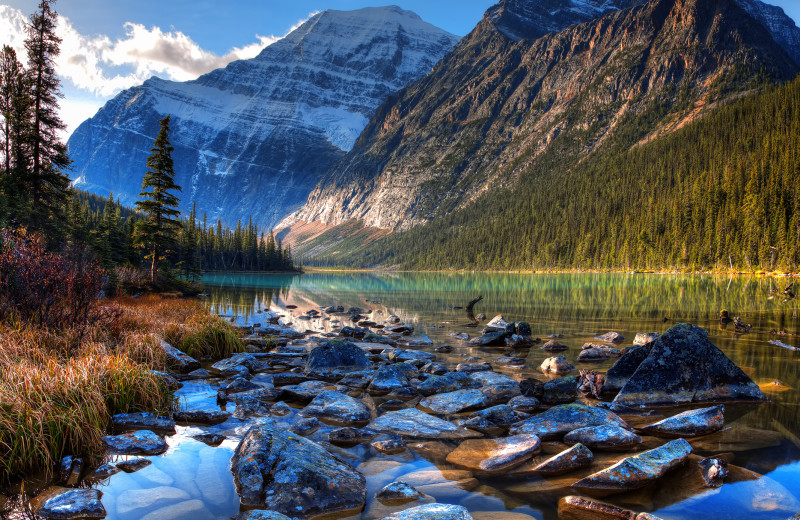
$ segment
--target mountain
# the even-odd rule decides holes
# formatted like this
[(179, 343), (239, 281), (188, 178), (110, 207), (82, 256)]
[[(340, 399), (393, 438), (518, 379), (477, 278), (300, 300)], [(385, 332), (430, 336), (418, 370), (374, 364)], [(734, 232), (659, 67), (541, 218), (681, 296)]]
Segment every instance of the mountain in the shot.
[(212, 223), (218, 218), (232, 225), (251, 216), (262, 229), (271, 227), (290, 211), (300, 206), (322, 175), (349, 149), (380, 103), (391, 94), (424, 75), (456, 44), (458, 38), (421, 20), (415, 13), (392, 6), (351, 11), (323, 11), (280, 40), (264, 49), (255, 59), (234, 62), (190, 82), (176, 82), (153, 78), (116, 96), (74, 132), (68, 142), (69, 154), (74, 162), (72, 175), (78, 187), (106, 196), (111, 191), (129, 206), (138, 198), (147, 157), (162, 117), (171, 113), (171, 139), (177, 184), (183, 187), (181, 208), (186, 214), (195, 200), (200, 214), (206, 212)]
[[(630, 141), (643, 143), (681, 128), (714, 107), (768, 81), (784, 81), (794, 77), (799, 68), (766, 27), (739, 5), (745, 0), (655, 0), (618, 11), (611, 1), (546, 0), (569, 8), (562, 12), (601, 13), (601, 17), (532, 39), (545, 30), (535, 12), (539, 3), (507, 0), (488, 10), (482, 21), (429, 74), (388, 99), (375, 114), (353, 148), (315, 188), (303, 208), (280, 223), (297, 251), (318, 254), (333, 246), (342, 233), (330, 226), (348, 227), (350, 235), (363, 227), (398, 232), (431, 222), (506, 190), (557, 170), (568, 176), (569, 168), (603, 147)], [(362, 242), (386, 232), (358, 235)]]

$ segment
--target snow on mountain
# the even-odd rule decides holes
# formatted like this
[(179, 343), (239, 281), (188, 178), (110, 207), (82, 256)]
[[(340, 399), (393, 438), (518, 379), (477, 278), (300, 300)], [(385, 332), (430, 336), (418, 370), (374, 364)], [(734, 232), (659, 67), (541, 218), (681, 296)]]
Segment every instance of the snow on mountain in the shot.
[(192, 81), (180, 83), (153, 78), (116, 96), (74, 132), (68, 142), (70, 156), (74, 161), (72, 176), (77, 186), (106, 196), (110, 191), (128, 205), (137, 200), (148, 154), (158, 130), (158, 119), (171, 114), (171, 138), (177, 183), (183, 187), (181, 209), (187, 211), (196, 200), (199, 211), (207, 213), (210, 223), (219, 218), (230, 225), (252, 216), (262, 229), (273, 226), (280, 218), (303, 203), (318, 180), (352, 145), (380, 103), (391, 94), (427, 73), (459, 39), (423, 21), (417, 14), (394, 6), (350, 11), (326, 11), (318, 14), (281, 40), (264, 49), (256, 58), (232, 63)]

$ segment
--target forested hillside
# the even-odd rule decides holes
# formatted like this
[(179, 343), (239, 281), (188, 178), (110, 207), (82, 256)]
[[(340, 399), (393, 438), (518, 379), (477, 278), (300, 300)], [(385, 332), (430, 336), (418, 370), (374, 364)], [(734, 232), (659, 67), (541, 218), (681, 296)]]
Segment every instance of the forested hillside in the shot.
[(675, 132), (645, 144), (637, 143), (636, 118), (625, 122), (630, 131), (618, 135), (614, 143), (588, 155), (573, 154), (575, 142), (565, 140), (523, 174), (518, 187), (488, 192), (474, 204), (404, 233), (393, 234), (360, 249), (318, 259), (319, 264), (355, 266), (396, 265), (413, 269), (638, 269), (661, 268), (717, 269), (798, 269), (800, 262), (800, 78), (781, 86), (768, 87), (721, 108)]

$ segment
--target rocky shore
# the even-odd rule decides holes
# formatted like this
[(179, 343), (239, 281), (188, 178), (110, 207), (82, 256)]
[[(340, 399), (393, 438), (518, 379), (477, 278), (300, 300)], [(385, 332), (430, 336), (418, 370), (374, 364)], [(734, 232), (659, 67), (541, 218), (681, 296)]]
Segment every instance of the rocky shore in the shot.
[[(235, 519), (308, 519), (317, 517), (395, 519), (532, 519), (520, 513), (492, 516), (477, 509), (446, 503), (447, 490), (471, 490), (495, 479), (514, 480), (506, 489), (526, 502), (553, 501), (561, 519), (656, 519), (654, 515), (614, 504), (618, 496), (649, 510), (736, 482), (759, 480), (762, 476), (731, 463), (734, 442), (727, 433), (726, 405), (766, 400), (756, 384), (709, 341), (705, 330), (682, 323), (662, 334), (639, 334), (629, 347), (619, 333), (604, 334), (582, 347), (578, 360), (615, 359), (605, 374), (587, 370), (571, 375), (577, 369), (559, 354), (543, 362), (540, 369), (557, 377), (548, 381), (502, 374), (503, 367), (524, 365), (526, 349), (557, 353), (569, 348), (551, 337), (546, 343), (532, 336), (530, 324), (493, 318), (477, 337), (459, 336), (453, 344), (513, 350), (490, 363), (466, 359), (456, 365), (440, 357), (458, 347), (438, 345), (393, 315), (378, 323), (357, 310), (329, 307), (311, 310), (302, 315), (352, 321), (335, 335), (306, 334), (278, 323), (278, 316), (264, 314), (265, 324), (241, 329), (248, 350), (205, 366), (164, 343), (163, 348), (173, 359), (174, 372), (162, 376), (176, 388), (184, 382), (207, 381), (216, 389), (217, 408), (187, 407), (166, 418), (144, 413), (114, 416), (114, 431), (104, 439), (110, 453), (139, 457), (93, 468), (70, 456), (63, 461), (58, 483), (35, 501), (40, 517), (53, 519), (104, 518), (103, 496), (98, 490), (77, 488), (82, 483), (98, 482), (119, 471), (134, 472), (150, 464), (148, 457), (166, 452), (177, 426), (190, 425), (202, 431), (193, 438), (214, 447), (231, 437), (237, 444), (229, 465), (242, 510)], [(418, 458), (433, 464), (434, 469), (415, 470), (407, 465)], [(786, 516), (800, 510), (800, 504), (782, 503)]]

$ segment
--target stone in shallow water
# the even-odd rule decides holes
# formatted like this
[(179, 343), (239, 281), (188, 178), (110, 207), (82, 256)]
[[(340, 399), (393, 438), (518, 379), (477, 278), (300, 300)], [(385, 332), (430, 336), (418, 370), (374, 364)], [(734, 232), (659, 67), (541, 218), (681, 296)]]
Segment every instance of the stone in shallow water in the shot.
[(305, 517), (354, 509), (363, 507), (366, 496), (366, 483), (364, 477), (343, 461), (318, 444), (290, 433), (275, 425), (265, 424), (251, 428), (237, 447), (231, 462), (231, 467), (242, 504), (246, 506), (265, 506), (269, 509), (288, 515)]
[(331, 443), (339, 445), (354, 445), (373, 440), (379, 433), (368, 429), (348, 427), (344, 427), (333, 430), (328, 434), (328, 438)]
[(578, 361), (599, 361), (622, 356), (622, 351), (614, 347), (602, 346), (588, 343), (583, 345), (582, 349), (577, 358)]
[(347, 425), (352, 424), (365, 423), (370, 420), (371, 416), (370, 412), (366, 405), (360, 401), (354, 398), (336, 391), (324, 391), (316, 396), (304, 409), (300, 411), (300, 415), (306, 417), (316, 417), (320, 419), (332, 421)]
[(122, 471), (113, 464), (103, 464), (96, 469), (90, 476), (91, 479), (102, 480), (108, 478), (113, 475)]
[(578, 496), (567, 496), (561, 498), (558, 503), (558, 516), (560, 520), (633, 520), (637, 517), (635, 512), (617, 507), (613, 505)]
[(417, 373), (413, 366), (401, 362), (396, 364), (383, 366), (378, 369), (368, 387), (369, 392), (376, 395), (381, 395), (408, 388), (410, 385), (408, 375)]
[(515, 411), (522, 412), (532, 412), (539, 408), (540, 404), (541, 404), (539, 400), (534, 397), (527, 397), (523, 395), (520, 395), (509, 400), (507, 404)]
[(422, 494), (408, 484), (402, 481), (395, 481), (385, 486), (376, 494), (376, 498), (381, 501), (386, 502), (401, 503), (413, 501), (422, 498)]
[(518, 382), (507, 376), (491, 371), (483, 371), (471, 374), (471, 378), (477, 381), (481, 384), (481, 389), (486, 397), (488, 405), (500, 404), (508, 401), (508, 400), (521, 394), (520, 386)]
[(721, 351), (709, 341), (705, 330), (691, 324), (680, 324), (673, 327), (651, 344), (651, 348), (647, 357), (628, 380), (613, 401), (614, 406), (641, 407), (695, 402), (733, 400), (765, 400), (764, 395), (755, 383)]
[(638, 435), (617, 425), (604, 424), (597, 426), (576, 429), (566, 434), (563, 441), (569, 444), (574, 443), (581, 443), (592, 449), (619, 451), (626, 450), (642, 443), (642, 438)]
[(568, 350), (569, 348), (568, 346), (554, 340), (550, 340), (545, 343), (540, 349), (549, 352), (554, 352)]
[(218, 446), (227, 438), (223, 435), (208, 433), (193, 435), (192, 438), (213, 447)]
[(784, 436), (778, 432), (733, 424), (721, 431), (705, 436), (692, 439), (688, 442), (697, 450), (708, 452), (736, 452), (775, 447), (782, 443)]
[(691, 453), (692, 449), (688, 442), (683, 439), (676, 439), (660, 447), (626, 458), (606, 469), (586, 477), (573, 484), (572, 487), (579, 490), (596, 494), (609, 494), (638, 489), (658, 479), (671, 469), (685, 462)]
[(729, 474), (727, 461), (720, 458), (707, 458), (699, 460), (698, 463), (702, 471), (702, 474), (706, 487), (720, 487), (723, 483), (723, 481)]
[(138, 509), (150, 508), (160, 501), (167, 501), (188, 500), (192, 497), (185, 491), (176, 487), (164, 486), (158, 486), (145, 489), (129, 489), (124, 491), (117, 497), (116, 501), (117, 513), (122, 515), (130, 513)]
[(659, 337), (659, 332), (650, 332), (648, 333), (637, 333), (634, 339), (633, 345), (645, 345), (654, 341)]
[(446, 461), (482, 474), (494, 475), (524, 463), (540, 451), (541, 441), (536, 435), (522, 434), (505, 438), (491, 439), (473, 439), (462, 442), (457, 449), (448, 454)]
[(473, 520), (467, 509), (462, 506), (443, 504), (427, 504), (386, 516), (381, 520)]
[(141, 430), (131, 433), (114, 436), (104, 436), (103, 441), (109, 447), (109, 451), (116, 454), (127, 455), (157, 455), (163, 453), (167, 450), (167, 445), (165, 440), (160, 436), (149, 430)]
[(422, 407), (427, 408), (437, 413), (444, 414), (452, 414), (471, 409), (481, 408), (487, 406), (487, 399), (481, 389), (468, 389), (434, 395), (424, 399), (419, 403)]
[(575, 376), (568, 376), (551, 380), (544, 384), (541, 400), (546, 403), (551, 404), (555, 404), (568, 403), (574, 401), (577, 397), (577, 390), (578, 378)]
[(112, 417), (112, 427), (122, 429), (140, 429), (155, 430), (173, 433), (175, 432), (175, 421), (170, 417), (160, 416), (147, 412), (142, 412), (138, 413), (125, 413), (117, 414)]
[(233, 517), (231, 520), (292, 520), (288, 517), (275, 511), (261, 510), (252, 510), (250, 511), (242, 512)]
[(353, 343), (345, 341), (330, 341), (312, 350), (307, 359), (305, 369), (307, 373), (319, 374), (325, 377), (330, 376), (343, 376), (348, 373), (369, 368), (370, 364), (365, 352)]
[(94, 519), (101, 519), (106, 517), (106, 511), (100, 500), (102, 493), (95, 489), (74, 489), (72, 490), (66, 490), (46, 500), (38, 511), (39, 516), (46, 519), (61, 520)]
[(390, 433), (412, 438), (432, 439), (436, 438), (445, 439), (455, 439), (477, 437), (481, 434), (458, 427), (452, 423), (428, 414), (416, 409), (406, 409), (397, 411), (388, 412), (374, 420), (367, 426), (371, 429), (380, 432)]
[(389, 439), (387, 440), (383, 440), (372, 442), (371, 445), (375, 450), (381, 453), (388, 454), (395, 454), (404, 452), (407, 448), (405, 444), (402, 440), (398, 439)]
[(543, 440), (559, 439), (571, 431), (580, 428), (610, 424), (631, 430), (625, 421), (610, 411), (577, 403), (556, 406), (513, 426), (510, 430), (511, 434), (530, 433), (538, 436)]
[(603, 341), (610, 343), (618, 343), (624, 341), (624, 336), (616, 332), (611, 331), (595, 337), (596, 340)]
[(481, 383), (471, 377), (470, 374), (463, 372), (450, 372), (443, 375), (433, 375), (429, 377), (418, 386), (418, 391), (423, 395), (427, 396), (440, 393), (452, 392), (458, 390), (477, 388), (481, 388)]
[(216, 425), (226, 421), (232, 415), (228, 412), (217, 410), (186, 410), (176, 412), (172, 415), (177, 422), (193, 424)]
[(565, 374), (575, 370), (575, 366), (574, 366), (568, 362), (566, 356), (554, 356), (544, 360), (540, 366), (541, 370), (548, 373)]
[(143, 458), (137, 458), (124, 461), (121, 461), (116, 464), (117, 468), (128, 473), (132, 473), (144, 468), (152, 464), (151, 460)]
[(172, 367), (183, 373), (187, 373), (200, 368), (200, 363), (196, 360), (163, 340), (160, 341), (160, 346), (165, 352), (167, 356), (167, 363)]
[(642, 427), (641, 430), (647, 433), (655, 435), (662, 435), (680, 437), (691, 437), (709, 434), (721, 430), (724, 425), (724, 405), (718, 405), (716, 406), (683, 412), (650, 425)]
[(584, 467), (592, 464), (594, 457), (592, 453), (587, 447), (579, 443), (566, 450), (561, 452), (535, 466), (531, 472), (543, 475), (556, 475), (566, 473), (578, 468)]
[(617, 360), (611, 368), (607, 371), (604, 386), (604, 391), (619, 391), (633, 374), (641, 363), (646, 359), (650, 351), (650, 345), (646, 346), (638, 346), (630, 348)]
[(304, 436), (310, 435), (320, 428), (320, 421), (315, 417), (311, 417), (313, 418), (302, 419), (291, 426), (290, 431), (299, 435)]
[(328, 383), (321, 381), (306, 381), (295, 385), (289, 385), (282, 387), (283, 392), (285, 395), (287, 400), (290, 400), (305, 403), (312, 401), (316, 396), (325, 391), (334, 389), (334, 387)]

